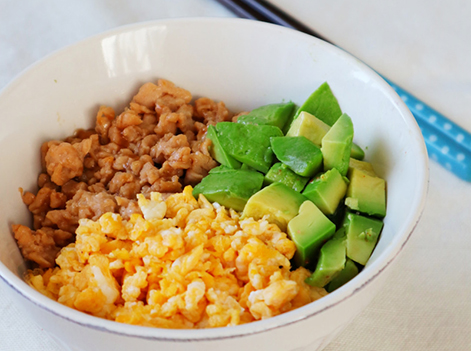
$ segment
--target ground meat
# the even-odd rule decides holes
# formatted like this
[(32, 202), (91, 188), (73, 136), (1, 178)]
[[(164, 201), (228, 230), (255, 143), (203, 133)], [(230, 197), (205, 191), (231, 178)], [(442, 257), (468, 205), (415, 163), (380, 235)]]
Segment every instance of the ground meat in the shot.
[(150, 83), (144, 84), (139, 90), (138, 94), (133, 98), (133, 102), (144, 106), (151, 110), (153, 109), (159, 114), (166, 109), (172, 111), (176, 111), (181, 105), (189, 104), (192, 98), (191, 93), (184, 89), (175, 86), (172, 82), (165, 80), (159, 80), (157, 85)]
[(48, 149), (45, 158), (47, 172), (51, 176), (51, 180), (56, 184), (60, 186), (64, 184), (75, 177), (82, 175), (83, 171), (83, 164), (84, 158), (90, 149), (91, 145), (91, 139), (85, 139), (79, 143), (71, 144), (67, 142), (63, 142), (57, 145), (51, 145)]
[(185, 176), (184, 183), (191, 185), (195, 185), (201, 181), (203, 177), (205, 177), (211, 169), (217, 166), (216, 160), (215, 162), (212, 157), (208, 155), (206, 155), (199, 151), (190, 155), (191, 161), (191, 165), (187, 171)]
[(119, 207), (119, 213), (123, 219), (128, 220), (130, 219), (131, 215), (135, 213), (143, 215), (142, 214), (142, 212), (138, 204), (137, 200), (129, 200), (129, 199), (117, 196), (116, 199), (117, 204)]
[(96, 119), (96, 123), (95, 130), (100, 137), (101, 143), (106, 143), (109, 141), (108, 134), (109, 129), (115, 117), (115, 111), (110, 107), (105, 106), (101, 106), (97, 114)]
[(212, 124), (214, 125), (218, 122), (227, 121), (231, 121), (232, 117), (228, 110), (223, 102), (216, 103), (212, 100), (208, 98), (203, 97), (195, 101), (195, 115), (198, 117), (203, 119), (205, 124)]
[[(50, 232), (42, 230), (34, 231), (23, 225), (12, 225), (15, 238), (24, 258), (36, 262), (41, 267), (45, 268), (54, 266), (56, 256), (60, 250), (60, 247), (56, 245), (53, 234), (52, 236)], [(65, 246), (67, 244), (61, 239), (61, 246)], [(67, 233), (71, 238), (73, 234)]]
[(110, 181), (108, 185), (109, 192), (120, 195), (120, 196), (132, 199), (138, 194), (141, 187), (139, 181), (140, 180), (131, 173), (121, 172), (117, 172)]
[(147, 83), (142, 86), (124, 111), (117, 115), (111, 107), (101, 106), (96, 115), (96, 122), (93, 129), (82, 129), (61, 141), (57, 140), (45, 142), (41, 147), (41, 157), (42, 171), (38, 178), (38, 190), (36, 194), (22, 191), (22, 198), (33, 216), (34, 230), (22, 225), (12, 225), (13, 232), (24, 257), (42, 267), (52, 267), (58, 250), (73, 240), (75, 231), (81, 218), (97, 219), (106, 212), (117, 212), (127, 219), (134, 213), (141, 213), (136, 201), (136, 193), (149, 194), (154, 191), (169, 194), (182, 191), (183, 184), (195, 185), (217, 164), (211, 157), (208, 151), (209, 142), (206, 138), (207, 125), (223, 121), (231, 121), (232, 115), (222, 102), (215, 102), (208, 98), (199, 98), (191, 105), (192, 95), (187, 91), (166, 80), (159, 80), (157, 84)]

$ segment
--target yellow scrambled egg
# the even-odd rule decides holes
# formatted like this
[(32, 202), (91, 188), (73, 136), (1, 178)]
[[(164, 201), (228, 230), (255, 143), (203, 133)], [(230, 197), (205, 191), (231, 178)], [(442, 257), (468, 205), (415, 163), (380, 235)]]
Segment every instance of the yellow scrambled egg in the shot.
[(106, 213), (96, 221), (81, 219), (77, 231), (76, 242), (62, 249), (56, 260), (58, 267), (45, 270), (36, 270), (27, 272), (27, 281), (41, 293), (69, 307), (100, 317), (129, 324), (165, 328), (201, 328), (231, 326), (271, 317), (307, 304), (326, 295), (325, 289), (307, 286), (303, 280), (311, 273), (302, 267), (290, 272), (290, 260), (295, 252), (295, 245), (277, 226), (264, 220), (241, 219), (239, 213), (209, 202), (201, 195), (198, 201), (192, 196), (192, 187), (186, 187), (182, 193), (175, 194), (163, 200), (160, 193), (152, 193), (150, 200), (138, 194), (138, 203), (143, 214), (133, 214), (129, 221), (123, 220), (118, 213)]

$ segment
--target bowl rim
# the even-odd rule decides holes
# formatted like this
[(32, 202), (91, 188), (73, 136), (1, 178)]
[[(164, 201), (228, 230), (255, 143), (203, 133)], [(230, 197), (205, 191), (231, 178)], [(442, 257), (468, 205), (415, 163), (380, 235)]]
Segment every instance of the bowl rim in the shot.
[(71, 48), (83, 46), (110, 36), (125, 32), (145, 29), (155, 26), (199, 25), (244, 26), (268, 32), (273, 31), (282, 31), (298, 38), (296, 40), (308, 41), (322, 47), (322, 50), (330, 51), (348, 61), (354, 61), (356, 65), (374, 81), (376, 85), (399, 111), (402, 118), (419, 139), (421, 159), (416, 160), (420, 171), (417, 175), (420, 195), (411, 204), (412, 213), (408, 218), (408, 222), (404, 229), (372, 264), (365, 267), (362, 273), (349, 283), (320, 299), (302, 307), (268, 319), (231, 327), (203, 329), (167, 329), (130, 325), (107, 320), (72, 309), (46, 297), (31, 287), (22, 279), (13, 273), (0, 261), (0, 278), (14, 291), (40, 308), (70, 322), (100, 331), (132, 337), (171, 342), (209, 341), (248, 336), (265, 332), (300, 322), (319, 314), (340, 304), (360, 292), (386, 270), (399, 254), (411, 236), (421, 217), (425, 204), (429, 181), (429, 173), (427, 153), (420, 129), (410, 111), (391, 86), (371, 68), (350, 54), (337, 47), (322, 40), (291, 29), (268, 23), (236, 18), (187, 17), (181, 18), (163, 19), (141, 22), (120, 26), (86, 38), (52, 52), (23, 70), (0, 91), (0, 100), (11, 91), (17, 84), (21, 84), (21, 79), (38, 68), (46, 61), (57, 59)]

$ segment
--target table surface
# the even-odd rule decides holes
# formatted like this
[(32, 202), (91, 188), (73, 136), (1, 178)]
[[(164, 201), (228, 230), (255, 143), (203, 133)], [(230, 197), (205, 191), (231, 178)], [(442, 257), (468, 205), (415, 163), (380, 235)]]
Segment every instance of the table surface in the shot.
[[(379, 294), (364, 312), (359, 315), (325, 350), (471, 350), (471, 264), (468, 256), (471, 252), (470, 218), (471, 196), (471, 184), (459, 179), (435, 163), (431, 161), (429, 192), (424, 214), (410, 241), (391, 269), (390, 278)], [(466, 129), (471, 130), (471, 120), (469, 113), (471, 97), (471, 2), (464, 0), (398, 0), (394, 1), (342, 0), (331, 1), (313, 0), (270, 0), (339, 45), (350, 52)], [(0, 90), (25, 68), (53, 51), (92, 35), (121, 25), (155, 19), (177, 17), (234, 17), (231, 13), (213, 0), (133, 0), (90, 0), (72, 1), (50, 0), (28, 0), (16, 1), (0, 0)], [(0, 283), (0, 350), (56, 351), (61, 349), (45, 332), (18, 309), (2, 292), (7, 287)]]

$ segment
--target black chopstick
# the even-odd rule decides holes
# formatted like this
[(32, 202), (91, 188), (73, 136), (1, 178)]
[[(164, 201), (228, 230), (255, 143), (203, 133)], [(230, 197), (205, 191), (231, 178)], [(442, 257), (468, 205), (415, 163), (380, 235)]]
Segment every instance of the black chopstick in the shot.
[(261, 15), (266, 19), (265, 21), (300, 31), (318, 38), (323, 40), (329, 42), (326, 38), (321, 35), (305, 25), (301, 22), (289, 15), (268, 2), (264, 0), (240, 0), (239, 2), (244, 4)]
[(267, 21), (263, 16), (248, 6), (244, 4), (240, 1), (226, 0), (215, 0), (224, 6), (236, 15), (241, 18), (242, 18), (261, 21)]
[(281, 10), (264, 0), (215, 0), (230, 10), (239, 17), (247, 19), (256, 20), (279, 25), (306, 33), (323, 40), (329, 42), (326, 38), (321, 35)]

